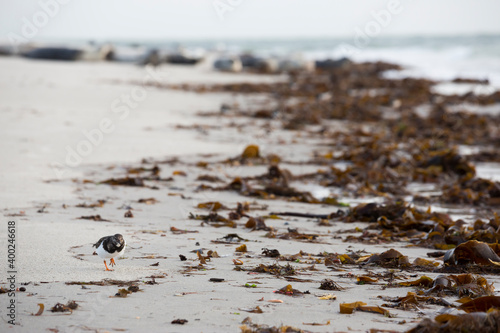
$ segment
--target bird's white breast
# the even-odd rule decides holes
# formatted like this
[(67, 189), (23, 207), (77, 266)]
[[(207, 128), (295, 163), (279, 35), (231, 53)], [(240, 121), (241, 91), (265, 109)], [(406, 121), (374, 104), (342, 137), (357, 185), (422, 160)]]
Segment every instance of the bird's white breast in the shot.
[(105, 250), (103, 246), (104, 241), (99, 246), (96, 251), (99, 257), (104, 258), (112, 258), (123, 255), (126, 247), (126, 242), (123, 249), (119, 252), (110, 253)]

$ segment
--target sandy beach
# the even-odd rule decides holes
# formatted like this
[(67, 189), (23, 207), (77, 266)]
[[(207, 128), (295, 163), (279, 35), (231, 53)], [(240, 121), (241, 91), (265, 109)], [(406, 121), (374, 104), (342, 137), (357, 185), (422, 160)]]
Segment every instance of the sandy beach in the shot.
[[(301, 200), (246, 195), (242, 192), (220, 189), (240, 177), (256, 182), (268, 172), (273, 156), (279, 156), (281, 170), (288, 169), (293, 175), (326, 174), (333, 163), (319, 164), (310, 163), (320, 154), (335, 153), (330, 140), (310, 133), (330, 132), (349, 133), (351, 127), (340, 119), (309, 126), (306, 130), (285, 130), (276, 120), (232, 115), (240, 110), (257, 111), (273, 103), (269, 94), (238, 94), (221, 91), (206, 93), (165, 87), (182, 85), (267, 84), (287, 81), (284, 75), (219, 73), (202, 64), (192, 67), (165, 65), (153, 68), (118, 63), (66, 62), (37, 61), (15, 58), (0, 58), (0, 125), (0, 150), (1, 154), (0, 202), (5, 230), (9, 221), (16, 221), (16, 287), (26, 289), (15, 293), (18, 326), (8, 325), (4, 315), (8, 300), (7, 295), (0, 295), (2, 326), (10, 332), (251, 332), (251, 324), (275, 326), (291, 326), (304, 331), (325, 332), (405, 331), (417, 325), (423, 317), (434, 318), (439, 312), (460, 313), (458, 309), (437, 304), (427, 304), (410, 309), (388, 308), (386, 314), (358, 311), (348, 315), (339, 312), (339, 304), (360, 301), (378, 307), (389, 302), (382, 297), (403, 297), (417, 288), (396, 284), (415, 280), (424, 275), (433, 279), (445, 272), (362, 265), (363, 260), (345, 266), (338, 260), (332, 265), (324, 264), (327, 254), (357, 254), (361, 257), (394, 249), (402, 253), (411, 264), (418, 258), (425, 258), (443, 268), (443, 257), (427, 257), (426, 253), (439, 250), (417, 246), (411, 235), (388, 242), (345, 241), (348, 235), (360, 236), (367, 226), (366, 222), (356, 221), (345, 223), (339, 220), (270, 214), (278, 212), (299, 212), (317, 215), (345, 212), (361, 203), (381, 202), (385, 199), (371, 194), (348, 197), (308, 178), (290, 180), (294, 188), (309, 192), (317, 198), (337, 196), (338, 204), (298, 202)], [(105, 271), (102, 260), (93, 254), (92, 244), (101, 237), (121, 232), (127, 243), (126, 252), (111, 272)], [(498, 206), (446, 205), (432, 202), (415, 206), (424, 211), (430, 206), (433, 212), (444, 212), (472, 223), (477, 218), (492, 219)], [(215, 212), (223, 216), (236, 212), (238, 203), (249, 203), (245, 214), (234, 220), (234, 227), (214, 227), (214, 221), (199, 216)], [(476, 173), (493, 181), (499, 180), (498, 162), (477, 163)], [(143, 186), (110, 186), (103, 181), (138, 175), (145, 178)], [(293, 275), (256, 272), (255, 267), (274, 264), (294, 270)], [(56, 303), (66, 304), (74, 299), (79, 307), (71, 312), (49, 312)], [(493, 287), (491, 294), (498, 295), (499, 276), (490, 270), (482, 274)], [(250, 145), (258, 145), (260, 159), (246, 161), (244, 150)], [(264, 217), (266, 228), (246, 228), (248, 217)], [(319, 288), (324, 279), (332, 279), (342, 290), (323, 290)], [(220, 202), (224, 207), (210, 211), (198, 205), (207, 202)], [(119, 298), (115, 294), (132, 285), (140, 290)], [(295, 229), (308, 238), (278, 237)], [(2, 230), (0, 234), (0, 248), (6, 253), (8, 237)], [(203, 263), (195, 251), (201, 249), (205, 258), (209, 250), (217, 253)], [(299, 291), (291, 295), (276, 292), (288, 285)], [(282, 257), (266, 256), (262, 249), (277, 249)], [(8, 288), (6, 269), (2, 268), (0, 286)], [(357, 277), (370, 275), (373, 282), (359, 283)], [(459, 297), (446, 294), (438, 296), (452, 303)], [(374, 124), (357, 126), (369, 133)], [(229, 106), (229, 115), (220, 111), (223, 104)], [(171, 323), (177, 319), (188, 320), (182, 325)], [(44, 312), (37, 316), (39, 304), (44, 304)], [(204, 182), (199, 181), (202, 175), (213, 177)], [(236, 251), (245, 243), (247, 252)], [(125, 217), (127, 211), (133, 212), (133, 218)]]

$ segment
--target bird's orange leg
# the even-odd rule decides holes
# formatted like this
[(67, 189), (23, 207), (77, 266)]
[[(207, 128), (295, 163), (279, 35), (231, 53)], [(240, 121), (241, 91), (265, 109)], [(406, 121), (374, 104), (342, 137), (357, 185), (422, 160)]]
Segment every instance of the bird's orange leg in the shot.
[(110, 265), (113, 266), (117, 265), (116, 264), (113, 257), (112, 259), (111, 257), (110, 261)]
[(106, 263), (106, 260), (104, 260), (105, 268), (106, 266), (106, 271), (114, 271), (110, 269), (109, 269)]

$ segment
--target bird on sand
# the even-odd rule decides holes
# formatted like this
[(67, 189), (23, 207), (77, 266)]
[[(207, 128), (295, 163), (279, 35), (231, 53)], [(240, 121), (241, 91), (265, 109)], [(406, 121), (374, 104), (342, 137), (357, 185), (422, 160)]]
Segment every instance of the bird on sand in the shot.
[(113, 268), (116, 264), (114, 260), (114, 257), (120, 256), (124, 254), (126, 243), (121, 234), (114, 234), (116, 235), (107, 236), (103, 237), (96, 242), (96, 243), (92, 245), (98, 249), (96, 251), (99, 257), (104, 259), (104, 263), (107, 271), (113, 271), (109, 269), (106, 263), (106, 259), (110, 257), (110, 264)]

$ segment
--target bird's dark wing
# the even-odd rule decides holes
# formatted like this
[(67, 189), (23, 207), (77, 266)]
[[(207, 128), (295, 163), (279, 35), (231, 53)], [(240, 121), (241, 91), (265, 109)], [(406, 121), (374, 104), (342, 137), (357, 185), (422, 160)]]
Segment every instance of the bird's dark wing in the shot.
[(106, 236), (101, 238), (94, 244), (93, 243), (93, 247), (98, 248), (103, 241), (110, 236)]

